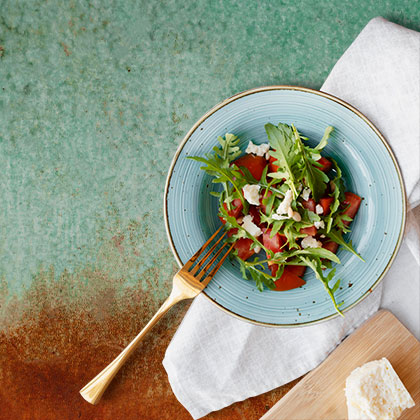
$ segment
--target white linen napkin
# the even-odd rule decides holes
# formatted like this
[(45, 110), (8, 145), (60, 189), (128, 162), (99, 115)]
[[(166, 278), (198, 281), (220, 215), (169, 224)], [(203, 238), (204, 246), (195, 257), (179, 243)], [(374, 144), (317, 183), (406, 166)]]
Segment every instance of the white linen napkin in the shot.
[[(418, 260), (418, 233), (412, 228), (407, 231), (412, 241), (405, 240), (393, 266), (380, 286), (366, 299), (346, 314), (344, 319), (338, 318), (312, 326), (289, 329), (279, 329), (256, 326), (241, 321), (223, 312), (201, 295), (195, 299), (168, 348), (163, 362), (174, 394), (195, 419), (233, 403), (268, 391), (301, 376), (318, 365), (341, 341), (379, 308), (383, 288), (383, 306), (390, 309), (420, 338), (419, 301), (419, 267), (409, 250), (408, 245)], [(419, 116), (420, 80), (420, 34), (389, 22), (381, 18), (374, 18), (364, 29), (335, 66), (321, 89), (343, 99), (360, 110), (378, 127), (392, 147), (401, 167), (410, 203), (414, 208), (420, 201), (420, 148)]]

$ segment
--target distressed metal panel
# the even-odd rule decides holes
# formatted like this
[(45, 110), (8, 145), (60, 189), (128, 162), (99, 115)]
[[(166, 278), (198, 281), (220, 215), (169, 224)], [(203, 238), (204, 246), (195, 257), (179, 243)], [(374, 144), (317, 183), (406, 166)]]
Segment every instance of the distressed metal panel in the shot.
[[(415, 2), (374, 0), (362, 6), (358, 0), (257, 2), (236, 1), (214, 2), (205, 1), (41, 0), (26, 1), (4, 0), (0, 1), (0, 420), (113, 419), (190, 419), (189, 415), (173, 396), (160, 360), (188, 305), (183, 302), (158, 325), (119, 374), (98, 406), (89, 406), (77, 391), (114, 357), (145, 324), (169, 292), (171, 275), (177, 270), (164, 231), (162, 198), (167, 168), (180, 140), (195, 120), (215, 104), (238, 91), (266, 84), (294, 84), (319, 88), (336, 60), (368, 21), (378, 14), (416, 30), (420, 28), (420, 11)], [(208, 415), (208, 419), (257, 419), (294, 384), (291, 384)]]

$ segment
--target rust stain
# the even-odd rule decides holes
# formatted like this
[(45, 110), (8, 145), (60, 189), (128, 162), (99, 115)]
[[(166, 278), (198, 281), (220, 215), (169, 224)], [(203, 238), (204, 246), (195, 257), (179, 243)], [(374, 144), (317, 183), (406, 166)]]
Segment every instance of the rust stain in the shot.
[(113, 240), (114, 245), (122, 255), (123, 251), (124, 253), (124, 247), (122, 246), (123, 240), (124, 242), (125, 237), (122, 233), (121, 235), (116, 235), (112, 237), (112, 242)]
[[(54, 420), (61, 419), (112, 420), (116, 419), (177, 420), (192, 419), (189, 414), (176, 399), (172, 392), (164, 369), (161, 363), (166, 349), (189, 305), (186, 301), (177, 305), (155, 328), (146, 338), (136, 353), (117, 376), (98, 405), (93, 406), (84, 401), (79, 394), (80, 389), (118, 354), (147, 322), (159, 306), (140, 285), (122, 288), (123, 281), (116, 279), (97, 269), (85, 268), (76, 273), (63, 272), (57, 281), (53, 267), (40, 271), (22, 299), (7, 296), (7, 287), (4, 280), (0, 282), (0, 309), (2, 330), (0, 334), (0, 420)], [(268, 393), (233, 405), (206, 417), (210, 419), (226, 420), (259, 419), (294, 383)], [(149, 286), (158, 282), (158, 268), (151, 268), (141, 275)]]
[[(121, 371), (99, 405), (94, 407), (84, 401), (78, 393), (79, 389), (94, 376), (122, 350), (147, 321), (157, 309), (140, 286), (132, 287), (119, 294), (104, 273), (86, 270), (77, 277), (65, 273), (54, 285), (54, 273), (51, 269), (40, 274), (26, 294), (23, 301), (13, 300), (8, 303), (8, 314), (19, 314), (19, 322), (15, 316), (4, 319), (5, 328), (0, 334), (0, 405), (0, 420), (29, 419), (103, 419), (128, 418), (161, 419), (162, 405), (174, 419), (183, 409), (172, 394), (161, 361), (167, 346), (188, 305), (182, 304), (160, 323), (141, 345), (135, 356)], [(70, 293), (77, 288), (80, 298), (71, 301)], [(150, 269), (144, 276), (151, 278), (157, 274)], [(82, 278), (88, 278), (91, 283), (83, 288)], [(25, 308), (22, 312), (18, 309), (23, 303)]]
[(178, 117), (178, 116), (175, 111), (173, 111), (171, 116), (173, 123), (177, 124), (178, 123), (182, 120)]
[(61, 44), (66, 55), (66, 56), (70, 56), (71, 54), (71, 52), (69, 50), (67, 45), (63, 42), (59, 43)]

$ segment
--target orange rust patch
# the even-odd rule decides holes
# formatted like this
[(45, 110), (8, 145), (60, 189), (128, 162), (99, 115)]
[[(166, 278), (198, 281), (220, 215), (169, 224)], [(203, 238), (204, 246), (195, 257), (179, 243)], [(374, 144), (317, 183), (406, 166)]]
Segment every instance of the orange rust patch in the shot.
[(71, 54), (71, 52), (69, 50), (67, 45), (63, 42), (61, 42), (61, 44), (66, 55), (66, 56), (70, 56)]
[[(40, 273), (22, 300), (10, 299), (2, 316), (4, 329), (0, 334), (0, 420), (34, 420), (80, 419), (93, 420), (134, 419), (160, 420), (169, 419), (192, 419), (188, 413), (176, 399), (172, 392), (164, 369), (161, 363), (167, 346), (189, 305), (186, 301), (177, 305), (154, 329), (140, 346), (136, 353), (116, 377), (99, 404), (93, 406), (84, 401), (78, 391), (117, 355), (146, 323), (159, 307), (139, 285), (117, 292), (118, 281), (108, 278), (103, 272), (84, 270), (80, 275), (63, 273), (58, 281), (54, 280), (54, 270), (50, 269)], [(293, 384), (234, 405), (212, 414), (206, 418), (224, 420), (257, 419), (283, 395)], [(156, 283), (156, 270), (151, 269), (144, 273), (147, 283)], [(77, 289), (78, 296), (73, 296)]]

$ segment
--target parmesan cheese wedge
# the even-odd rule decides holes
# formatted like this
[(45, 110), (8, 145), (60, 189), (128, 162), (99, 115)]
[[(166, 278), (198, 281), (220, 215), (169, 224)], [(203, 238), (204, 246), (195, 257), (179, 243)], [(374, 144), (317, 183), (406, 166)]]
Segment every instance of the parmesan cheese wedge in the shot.
[(348, 420), (365, 420), (369, 419), (378, 420), (394, 420), (398, 418), (404, 409), (409, 408), (415, 405), (414, 401), (390, 363), (385, 357), (380, 360), (371, 361), (356, 369), (347, 377), (345, 392), (347, 400), (348, 414)]

